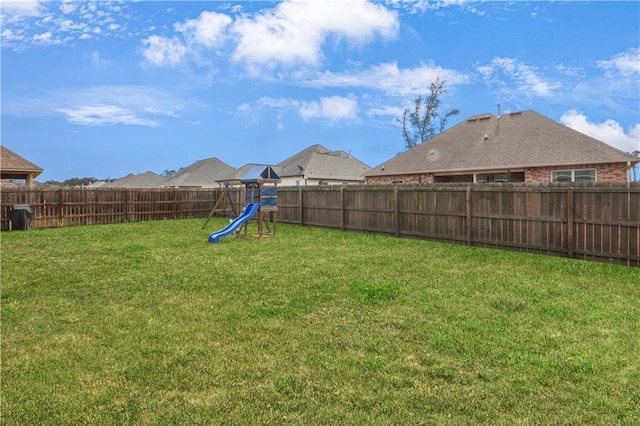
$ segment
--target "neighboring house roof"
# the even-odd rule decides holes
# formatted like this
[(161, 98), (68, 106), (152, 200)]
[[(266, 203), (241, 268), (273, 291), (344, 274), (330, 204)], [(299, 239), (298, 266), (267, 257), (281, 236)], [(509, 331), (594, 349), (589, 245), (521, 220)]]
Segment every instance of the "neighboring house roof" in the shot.
[(351, 180), (353, 181), (364, 180), (363, 176), (366, 171), (369, 170), (369, 166), (344, 151), (331, 151), (321, 145), (317, 144), (309, 147), (297, 153), (278, 164), (276, 169), (280, 177), (304, 176), (307, 178), (333, 180)]
[(164, 181), (161, 186), (168, 187), (180, 187), (184, 186), (199, 187), (216, 187), (220, 185), (217, 182), (234, 173), (236, 169), (216, 158), (211, 158), (200, 160), (187, 167), (182, 169), (175, 174)]
[(627, 162), (635, 163), (639, 160), (598, 140), (563, 125), (534, 111), (529, 110), (501, 115), (485, 114), (475, 115), (415, 147), (402, 153), (367, 172), (364, 176), (375, 176), (420, 173), (459, 172), (475, 170), (514, 169), (529, 167), (562, 166)]
[(146, 172), (138, 175), (130, 174), (124, 177), (111, 182), (108, 182), (102, 185), (102, 187), (135, 188), (143, 188), (160, 187), (165, 182), (165, 178), (151, 171)]
[(43, 172), (42, 168), (29, 161), (2, 145), (0, 145), (0, 171), (2, 179), (26, 179), (26, 175), (30, 175), (33, 179)]

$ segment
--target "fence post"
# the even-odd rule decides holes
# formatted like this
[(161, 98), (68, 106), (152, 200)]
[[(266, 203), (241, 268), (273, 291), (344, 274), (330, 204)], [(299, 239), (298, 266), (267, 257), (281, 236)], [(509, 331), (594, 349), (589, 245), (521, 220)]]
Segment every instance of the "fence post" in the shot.
[(572, 188), (568, 188), (566, 196), (567, 200), (567, 248), (569, 257), (574, 257), (575, 244), (574, 239), (574, 196)]
[(467, 186), (466, 189), (466, 245), (472, 245), (472, 197), (471, 186)]
[(129, 191), (126, 187), (121, 190), (124, 192), (123, 213), (123, 222), (126, 223), (128, 222), (129, 195)]
[(299, 225), (303, 225), (303, 204), (302, 187), (299, 187), (298, 190), (298, 198), (299, 218)]
[(340, 206), (341, 210), (340, 217), (340, 226), (341, 230), (345, 231), (345, 201), (344, 186), (340, 186)]
[(58, 218), (59, 218), (58, 222), (58, 227), (63, 227), (64, 225), (63, 201), (63, 199), (64, 190), (60, 189), (59, 191), (58, 212)]
[(178, 192), (177, 188), (174, 188), (173, 199), (173, 219), (178, 219)]
[(393, 197), (394, 209), (394, 218), (395, 236), (398, 237), (400, 236), (399, 210), (399, 190), (398, 186), (395, 186), (394, 189)]

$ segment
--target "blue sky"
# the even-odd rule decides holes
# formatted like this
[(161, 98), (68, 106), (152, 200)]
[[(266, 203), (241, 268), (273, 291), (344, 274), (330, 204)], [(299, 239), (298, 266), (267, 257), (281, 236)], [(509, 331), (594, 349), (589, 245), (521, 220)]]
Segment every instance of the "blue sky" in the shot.
[(418, 94), (423, 93), (437, 77), (447, 83), (441, 109), (458, 108), (461, 114), (449, 121), (449, 126), (478, 113), (510, 112), (531, 109), (627, 152), (640, 149), (640, 2), (522, 2), (318, 0), (273, 2), (195, 1), (54, 1), (2, 2), (1, 52), (2, 56), (2, 144), (45, 169), (37, 181), (62, 180), (74, 177), (118, 178), (133, 173), (179, 169), (203, 158), (216, 157), (236, 168), (246, 163), (276, 163), (310, 145), (319, 143), (330, 149), (346, 151), (373, 167), (404, 150), (401, 129), (395, 121)]

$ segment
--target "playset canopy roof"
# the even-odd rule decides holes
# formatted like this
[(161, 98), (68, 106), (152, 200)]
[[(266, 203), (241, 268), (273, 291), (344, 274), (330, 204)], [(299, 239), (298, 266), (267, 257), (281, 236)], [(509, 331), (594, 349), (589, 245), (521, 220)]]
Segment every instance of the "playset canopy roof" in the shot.
[(249, 170), (240, 180), (241, 183), (276, 183), (280, 182), (280, 178), (273, 168), (270, 166), (256, 166)]

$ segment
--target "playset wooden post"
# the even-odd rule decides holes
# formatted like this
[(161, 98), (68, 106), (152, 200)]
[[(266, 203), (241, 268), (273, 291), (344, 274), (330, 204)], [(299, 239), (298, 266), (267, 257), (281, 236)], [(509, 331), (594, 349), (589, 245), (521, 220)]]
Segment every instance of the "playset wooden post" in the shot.
[(210, 212), (206, 220), (201, 229), (205, 229), (206, 226), (209, 220), (213, 217), (215, 213), (222, 212), (227, 212), (228, 208), (227, 203), (229, 203), (234, 217), (238, 216), (238, 212), (232, 200), (230, 192), (229, 184), (225, 182), (225, 188), (223, 192), (216, 202), (213, 208)]
[[(239, 182), (245, 184), (246, 204), (253, 203), (258, 203), (260, 208), (257, 214), (258, 228), (257, 237), (266, 236), (273, 236), (276, 234), (277, 222), (277, 185), (281, 180), (274, 170), (269, 166), (259, 166), (250, 170)], [(245, 237), (248, 233), (247, 224), (243, 224)], [(270, 219), (273, 226), (273, 230), (271, 230), (268, 223)]]

